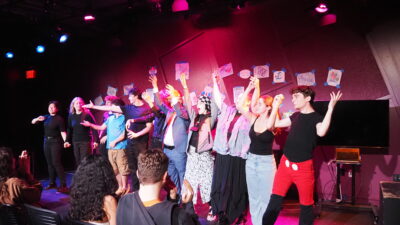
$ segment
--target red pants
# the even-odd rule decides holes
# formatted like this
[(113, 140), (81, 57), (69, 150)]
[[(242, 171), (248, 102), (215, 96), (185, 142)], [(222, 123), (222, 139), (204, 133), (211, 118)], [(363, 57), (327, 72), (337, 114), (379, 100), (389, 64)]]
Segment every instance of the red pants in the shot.
[(305, 161), (297, 163), (291, 162), (283, 155), (280, 162), (278, 169), (275, 175), (272, 193), (273, 194), (279, 195), (284, 197), (292, 183), (296, 184), (299, 194), (300, 204), (306, 206), (314, 204), (313, 193), (315, 179), (314, 174), (313, 162), (312, 159)]

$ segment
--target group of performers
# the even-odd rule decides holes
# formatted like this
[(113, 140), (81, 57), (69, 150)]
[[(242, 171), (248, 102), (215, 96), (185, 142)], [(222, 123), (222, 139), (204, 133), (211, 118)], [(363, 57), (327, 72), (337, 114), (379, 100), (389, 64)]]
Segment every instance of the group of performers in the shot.
[[(192, 105), (185, 75), (181, 74), (180, 81), (183, 92), (168, 84), (163, 90), (159, 89), (157, 76), (150, 76), (149, 81), (153, 87), (154, 98), (136, 88), (129, 92), (127, 106), (119, 97), (107, 96), (104, 105), (85, 104), (82, 98), (77, 97), (72, 100), (66, 127), (62, 117), (57, 114), (59, 107), (56, 101), (49, 102), (48, 108), (49, 114), (32, 119), (32, 124), (44, 122), (44, 151), (48, 167), (50, 181), (47, 189), (56, 188), (56, 173), (60, 179), (59, 192), (68, 192), (61, 160), (61, 149), (73, 146), (76, 165), (96, 148), (110, 162), (118, 182), (118, 195), (139, 190), (139, 180), (137, 176), (138, 155), (152, 149), (160, 149), (168, 158), (168, 175), (173, 182), (179, 197), (186, 191), (184, 179), (190, 184), (194, 192), (193, 203), (197, 204), (199, 194), (202, 203), (207, 203), (210, 209), (208, 219), (213, 221), (217, 216), (219, 224), (239, 223), (244, 220), (248, 206), (253, 225), (274, 224), (279, 214), (283, 198), (293, 182), (298, 188), (301, 209), (300, 224), (313, 224), (313, 209), (314, 174), (312, 158), (312, 152), (316, 145), (317, 137), (326, 135), (329, 127), (333, 110), (342, 93), (332, 93), (327, 113), (323, 116), (314, 111), (312, 105), (316, 93), (308, 86), (294, 87), (291, 91), (292, 103), (297, 111), (289, 117), (282, 119), (279, 114), (279, 108), (284, 98), (282, 94), (273, 97), (268, 95), (260, 96), (260, 86), (258, 78), (252, 77), (245, 91), (232, 106), (226, 104), (220, 91), (218, 74), (212, 73), (213, 89), (212, 95), (200, 95), (196, 106)], [(283, 155), (277, 169), (272, 147), (275, 135), (279, 135), (281, 129), (291, 126), (283, 151)], [(105, 111), (102, 124), (97, 124), (89, 109)], [(130, 174), (132, 183), (128, 184)]]

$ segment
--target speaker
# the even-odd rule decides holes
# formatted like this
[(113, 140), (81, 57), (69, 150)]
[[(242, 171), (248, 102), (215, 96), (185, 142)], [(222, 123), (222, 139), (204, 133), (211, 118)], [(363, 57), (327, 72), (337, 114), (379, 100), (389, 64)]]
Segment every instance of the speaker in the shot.
[(400, 174), (393, 174), (393, 181), (400, 182)]
[(400, 223), (400, 215), (399, 211), (400, 207), (400, 182), (386, 181), (381, 181), (380, 184), (381, 191), (380, 196), (381, 196), (380, 209), (380, 219), (379, 217), (380, 224), (387, 225), (399, 225)]

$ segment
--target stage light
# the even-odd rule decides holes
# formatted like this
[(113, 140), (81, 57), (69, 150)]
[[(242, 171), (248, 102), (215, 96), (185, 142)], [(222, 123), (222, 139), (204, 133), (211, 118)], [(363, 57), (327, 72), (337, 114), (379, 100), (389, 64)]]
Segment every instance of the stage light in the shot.
[(38, 45), (36, 48), (36, 52), (39, 53), (43, 53), (45, 51), (45, 47), (42, 45)]
[(8, 52), (5, 54), (6, 58), (11, 59), (14, 57), (14, 53), (12, 52)]
[(326, 13), (328, 11), (328, 7), (326, 3), (320, 3), (315, 7), (315, 11), (322, 14), (322, 13)]
[(89, 22), (91, 22), (95, 20), (95, 16), (91, 14), (85, 14), (84, 17), (84, 21)]
[(64, 43), (68, 40), (69, 36), (68, 34), (62, 34), (59, 39), (60, 44), (61, 43)]
[(172, 12), (176, 12), (185, 11), (189, 10), (189, 6), (187, 1), (185, 0), (174, 0), (173, 4), (172, 5)]

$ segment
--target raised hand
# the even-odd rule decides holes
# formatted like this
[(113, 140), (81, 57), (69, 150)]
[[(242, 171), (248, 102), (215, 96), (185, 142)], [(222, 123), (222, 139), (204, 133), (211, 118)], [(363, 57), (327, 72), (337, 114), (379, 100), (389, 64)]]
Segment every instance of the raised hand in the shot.
[(214, 70), (214, 72), (212, 74), (212, 79), (213, 83), (217, 83), (220, 78), (220, 76), (218, 70)]
[(92, 101), (90, 99), (89, 104), (86, 104), (81, 107), (85, 108), (88, 108), (89, 109), (93, 108), (94, 105)]
[(328, 106), (328, 109), (332, 109), (333, 111), (333, 109), (338, 101), (339, 101), (342, 96), (342, 94), (340, 90), (337, 93), (331, 92), (330, 95), (331, 98)]
[(259, 79), (256, 77), (252, 76), (251, 78), (250, 76), (250, 80), (253, 82), (255, 87), (259, 87)]
[(153, 88), (158, 88), (158, 84), (157, 83), (158, 81), (157, 76), (153, 75), (152, 74), (149, 78), (149, 82), (152, 84)]
[(274, 98), (272, 105), (273, 108), (278, 108), (282, 103), (284, 99), (284, 95), (282, 94), (278, 94), (280, 95), (276, 95)]
[(180, 78), (180, 82), (183, 88), (187, 88), (186, 76), (185, 73), (181, 73)]
[(250, 77), (250, 81), (247, 88), (249, 90), (251, 90), (255, 88), (255, 83)]

